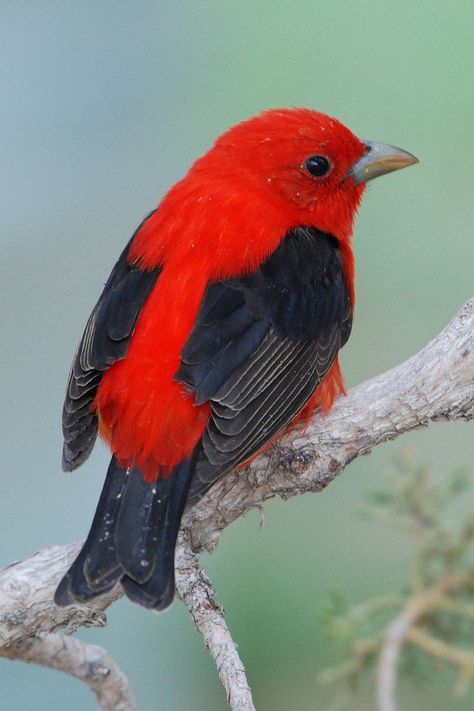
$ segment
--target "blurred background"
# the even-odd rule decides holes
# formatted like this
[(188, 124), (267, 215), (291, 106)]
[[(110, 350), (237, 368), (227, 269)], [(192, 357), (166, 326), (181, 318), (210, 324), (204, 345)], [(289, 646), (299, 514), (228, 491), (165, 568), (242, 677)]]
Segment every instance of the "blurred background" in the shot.
[[(64, 475), (60, 470), (62, 400), (69, 366), (87, 317), (116, 258), (133, 230), (168, 188), (225, 128), (267, 107), (308, 106), (335, 115), (361, 137), (399, 145), (420, 157), (419, 166), (370, 183), (356, 226), (354, 242), (357, 259), (357, 309), (352, 337), (341, 358), (349, 387), (401, 362), (437, 334), (473, 291), (473, 185), (474, 63), (472, 2), (366, 0), (361, 3), (313, 0), (260, 2), (65, 2), (0, 2), (1, 152), (0, 193), (1, 431), (0, 567), (42, 548), (81, 539), (88, 530), (109, 457), (101, 444), (78, 474)], [(363, 521), (356, 513), (365, 493), (381, 484), (396, 452), (409, 443), (439, 474), (474, 461), (473, 429), (463, 424), (439, 424), (382, 447), (355, 463), (322, 494), (266, 505), (263, 530), (256, 512), (233, 524), (224, 534), (216, 553), (202, 558), (214, 582), (247, 669), (258, 711), (327, 710), (335, 690), (318, 685), (317, 673), (338, 657), (323, 635), (319, 608), (330, 590), (341, 589), (352, 602), (399, 589), (407, 579), (409, 540)], [(122, 600), (109, 611), (106, 630), (79, 630), (80, 638), (106, 646), (128, 675), (142, 711), (217, 710), (227, 706), (213, 663), (180, 602), (158, 617)], [(53, 671), (0, 660), (1, 708), (83, 711), (97, 707), (89, 691), (79, 682)], [(450, 694), (454, 676), (443, 671), (420, 679), (403, 678), (399, 690), (402, 708), (435, 711), (473, 709), (474, 694), (456, 702)], [(368, 679), (354, 703), (360, 711), (374, 708), (372, 679)]]

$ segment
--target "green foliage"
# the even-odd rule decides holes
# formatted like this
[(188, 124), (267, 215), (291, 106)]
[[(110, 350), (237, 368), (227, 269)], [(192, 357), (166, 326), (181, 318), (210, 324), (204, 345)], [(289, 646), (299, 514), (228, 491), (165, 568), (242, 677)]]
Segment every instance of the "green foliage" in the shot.
[[(427, 679), (433, 674), (433, 663), (439, 668), (451, 665), (458, 669), (459, 679), (454, 692), (459, 695), (465, 694), (474, 678), (474, 649), (472, 645), (474, 626), (474, 510), (460, 515), (459, 499), (470, 488), (466, 469), (458, 469), (442, 480), (436, 479), (428, 467), (418, 462), (413, 451), (408, 450), (396, 459), (394, 472), (387, 476), (385, 488), (370, 493), (362, 514), (366, 519), (409, 535), (413, 541), (413, 553), (405, 587), (398, 593), (375, 598), (358, 605), (350, 605), (341, 591), (331, 591), (322, 610), (322, 619), (327, 639), (341, 649), (344, 660), (340, 665), (324, 670), (319, 677), (323, 683), (346, 682), (351, 690), (357, 688), (364, 674), (378, 665), (380, 678), (383, 647), (392, 643), (391, 634), (395, 628), (404, 630), (399, 649), (401, 653), (395, 664), (400, 674), (408, 674)], [(352, 704), (346, 689), (340, 703)]]

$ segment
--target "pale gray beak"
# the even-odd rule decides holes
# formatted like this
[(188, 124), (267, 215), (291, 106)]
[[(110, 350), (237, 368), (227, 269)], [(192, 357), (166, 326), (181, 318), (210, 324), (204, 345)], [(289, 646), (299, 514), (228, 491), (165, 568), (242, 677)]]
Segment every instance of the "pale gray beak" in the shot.
[(363, 183), (385, 174), (410, 166), (419, 162), (415, 156), (408, 152), (396, 147), (378, 142), (364, 141), (366, 148), (366, 152), (351, 168), (348, 174), (353, 177), (355, 184)]

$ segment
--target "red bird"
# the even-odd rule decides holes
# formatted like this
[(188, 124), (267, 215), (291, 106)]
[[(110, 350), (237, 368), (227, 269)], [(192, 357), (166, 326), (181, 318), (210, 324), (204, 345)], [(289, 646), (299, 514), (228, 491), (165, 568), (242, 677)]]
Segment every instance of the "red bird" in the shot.
[(70, 373), (63, 413), (63, 468), (70, 472), (89, 456), (99, 431), (113, 454), (92, 527), (83, 548), (56, 591), (58, 605), (86, 602), (120, 582), (130, 599), (152, 609), (165, 609), (174, 597), (174, 550), (183, 509), (197, 500), (226, 471), (251, 459), (299, 416), (309, 417), (316, 406), (326, 411), (344, 388), (337, 354), (350, 335), (354, 302), (354, 259), (350, 240), (355, 216), (368, 180), (417, 162), (414, 156), (393, 146), (360, 140), (335, 118), (307, 109), (269, 110), (228, 130), (170, 191), (139, 227), (120, 256), (87, 323)]

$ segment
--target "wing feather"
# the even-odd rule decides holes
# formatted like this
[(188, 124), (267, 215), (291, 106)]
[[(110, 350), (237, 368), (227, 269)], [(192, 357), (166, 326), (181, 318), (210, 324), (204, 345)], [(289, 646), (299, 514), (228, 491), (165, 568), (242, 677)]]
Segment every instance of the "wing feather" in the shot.
[(98, 429), (98, 418), (92, 407), (103, 374), (111, 365), (125, 356), (140, 312), (160, 273), (160, 269), (146, 271), (128, 263), (128, 252), (132, 241), (143, 224), (143, 221), (121, 254), (107, 282), (101, 295), (88, 320), (71, 368), (68, 380), (62, 418), (64, 440), (63, 455), (63, 468), (67, 471), (73, 470), (86, 460), (94, 445)]
[(352, 322), (352, 306), (336, 240), (314, 229), (300, 228), (291, 231), (278, 248), (256, 272), (245, 277), (212, 284), (208, 287), (194, 328), (182, 352), (182, 363), (176, 377), (194, 394), (198, 404), (207, 400), (211, 406), (211, 416), (202, 440), (202, 452), (191, 487), (189, 501), (194, 501), (220, 476), (233, 466), (251, 457), (286, 426), (304, 406), (328, 371), (349, 336)]

